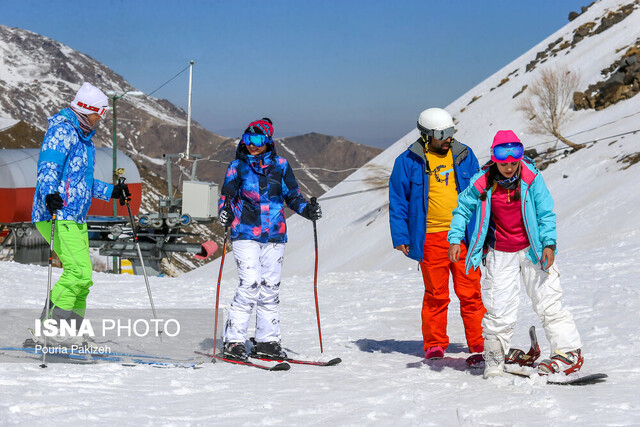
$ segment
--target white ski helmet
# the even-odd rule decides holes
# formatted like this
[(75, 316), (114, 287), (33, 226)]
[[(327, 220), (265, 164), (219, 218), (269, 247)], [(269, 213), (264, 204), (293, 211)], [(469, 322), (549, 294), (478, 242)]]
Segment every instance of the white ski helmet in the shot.
[(430, 108), (421, 112), (418, 119), (417, 126), (421, 133), (423, 133), (430, 137), (440, 140), (445, 140), (448, 138), (453, 137), (454, 131), (454, 124), (451, 115), (443, 109), (439, 108)]

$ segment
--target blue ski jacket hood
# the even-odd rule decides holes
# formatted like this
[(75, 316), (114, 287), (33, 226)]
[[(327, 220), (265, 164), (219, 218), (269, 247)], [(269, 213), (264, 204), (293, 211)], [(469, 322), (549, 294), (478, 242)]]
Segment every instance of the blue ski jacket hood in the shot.
[(32, 208), (32, 222), (49, 221), (52, 217), (45, 205), (45, 197), (57, 191), (64, 200), (64, 207), (57, 212), (57, 219), (74, 221), (78, 223), (85, 223), (91, 203), (93, 197), (108, 201), (113, 190), (113, 185), (93, 178), (95, 163), (95, 147), (92, 141), (95, 130), (86, 136), (80, 127), (77, 117), (68, 107), (48, 119), (49, 126), (44, 138), (38, 160), (36, 188)]
[[(389, 183), (389, 216), (392, 241), (394, 248), (400, 245), (409, 245), (409, 257), (419, 262), (423, 260), (424, 245), (426, 234), (426, 223), (428, 203), (429, 185), (427, 163), (422, 142), (419, 139), (396, 159)], [(468, 187), (472, 176), (478, 171), (478, 161), (471, 148), (454, 139), (451, 145), (456, 189), (459, 194)], [(474, 226), (470, 225), (466, 234), (470, 237)]]
[(294, 174), (287, 160), (277, 155), (273, 144), (268, 144), (268, 151), (262, 154), (254, 156), (250, 155), (241, 141), (236, 149), (236, 159), (229, 165), (222, 188), (218, 209), (222, 209), (227, 201), (227, 197), (235, 217), (231, 225), (231, 240), (252, 240), (260, 242), (286, 243), (287, 239), (284, 207), (285, 203), (295, 212), (308, 218), (306, 208), (308, 203), (301, 194)]

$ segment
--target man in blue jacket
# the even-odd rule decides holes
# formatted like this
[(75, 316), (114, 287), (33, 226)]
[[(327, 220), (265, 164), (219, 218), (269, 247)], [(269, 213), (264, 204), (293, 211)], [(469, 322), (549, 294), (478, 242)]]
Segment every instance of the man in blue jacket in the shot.
[[(84, 83), (69, 106), (48, 119), (49, 125), (42, 144), (37, 167), (37, 181), (32, 210), (32, 222), (47, 241), (51, 238), (52, 214), (56, 213), (53, 248), (62, 263), (63, 273), (51, 291), (49, 305), (43, 312), (42, 319), (50, 318), (59, 323), (65, 321), (71, 324), (74, 320), (78, 329), (84, 317), (89, 289), (92, 285), (92, 265), (89, 253), (88, 233), (86, 221), (92, 198), (104, 199), (129, 197), (130, 193), (126, 184), (113, 185), (94, 179), (95, 147), (92, 140), (99, 122), (108, 110), (108, 99), (104, 93), (90, 83)], [(34, 337), (36, 341), (41, 337)]]
[[(485, 312), (480, 293), (480, 269), (465, 274), (464, 258), (455, 263), (449, 262), (447, 237), (452, 217), (452, 211), (457, 207), (457, 195), (467, 188), (471, 178), (478, 170), (478, 161), (471, 149), (453, 138), (454, 126), (451, 115), (441, 108), (430, 108), (421, 113), (418, 121), (419, 139), (396, 159), (389, 183), (390, 217), (391, 234), (394, 248), (420, 263), (425, 289), (422, 310), (422, 324), (425, 358), (430, 359), (442, 358), (449, 344), (449, 338), (446, 332), (449, 297), (449, 272), (453, 276), (454, 290), (460, 301), (460, 309), (465, 329), (466, 340), (470, 353), (481, 353), (484, 349), (481, 321)], [(467, 230), (466, 244), (471, 236), (472, 228)], [(462, 244), (464, 252), (468, 246)]]

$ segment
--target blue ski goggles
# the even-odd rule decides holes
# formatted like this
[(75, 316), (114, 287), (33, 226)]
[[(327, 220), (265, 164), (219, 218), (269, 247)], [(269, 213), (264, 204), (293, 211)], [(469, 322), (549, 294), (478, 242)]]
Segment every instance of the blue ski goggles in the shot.
[(427, 130), (426, 133), (428, 136), (434, 139), (443, 141), (453, 137), (454, 135), (454, 127), (449, 127), (444, 129), (438, 130)]
[(270, 142), (269, 138), (263, 134), (245, 133), (242, 137), (242, 141), (246, 146), (253, 145), (256, 147), (261, 147), (265, 145)]
[(498, 145), (492, 148), (492, 152), (493, 160), (499, 162), (506, 161), (510, 156), (515, 161), (520, 160), (523, 156), (524, 152), (524, 148), (522, 144), (517, 142), (511, 142)]

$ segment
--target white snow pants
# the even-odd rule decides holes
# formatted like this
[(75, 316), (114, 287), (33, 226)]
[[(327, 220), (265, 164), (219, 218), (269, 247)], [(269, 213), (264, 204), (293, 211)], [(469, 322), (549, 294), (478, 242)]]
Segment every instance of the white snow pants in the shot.
[(228, 313), (228, 317), (224, 330), (223, 342), (245, 342), (248, 327), (252, 311), (256, 306), (256, 325), (255, 338), (257, 342), (281, 341), (280, 327), (279, 294), (281, 273), (285, 244), (281, 243), (264, 243), (248, 240), (235, 240), (233, 244), (233, 251), (238, 271), (239, 283)]
[(481, 289), (482, 301), (487, 311), (482, 321), (484, 340), (496, 338), (500, 341), (504, 352), (508, 352), (516, 324), (519, 305), (520, 285), (521, 276), (527, 293), (531, 299), (534, 311), (540, 318), (553, 355), (555, 351), (568, 352), (582, 347), (581, 340), (572, 316), (569, 311), (563, 308), (561, 303), (562, 291), (559, 278), (560, 274), (555, 262), (546, 273), (540, 266), (532, 263), (526, 256), (529, 247), (520, 251), (511, 253), (490, 249), (486, 258), (486, 274), (482, 276)]

